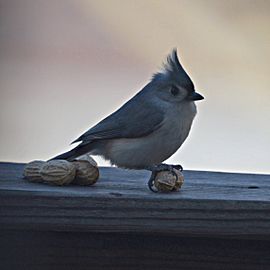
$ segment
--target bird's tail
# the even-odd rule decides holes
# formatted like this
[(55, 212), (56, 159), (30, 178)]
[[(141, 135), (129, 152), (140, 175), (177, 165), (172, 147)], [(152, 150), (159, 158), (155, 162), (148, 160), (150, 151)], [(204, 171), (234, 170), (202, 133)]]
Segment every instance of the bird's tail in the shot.
[(89, 152), (90, 151), (89, 146), (90, 145), (79, 145), (77, 146), (71, 150), (62, 154), (56, 156), (49, 160), (54, 160), (61, 159), (69, 161), (73, 161), (76, 158)]

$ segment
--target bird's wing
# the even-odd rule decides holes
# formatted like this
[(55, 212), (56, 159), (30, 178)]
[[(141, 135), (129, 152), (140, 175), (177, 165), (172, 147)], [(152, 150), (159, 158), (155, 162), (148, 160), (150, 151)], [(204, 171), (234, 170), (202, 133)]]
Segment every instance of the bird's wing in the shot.
[(77, 142), (81, 141), (81, 145), (87, 144), (97, 140), (111, 139), (122, 138), (136, 138), (146, 136), (150, 134), (161, 127), (164, 118), (164, 114), (158, 107), (153, 104), (149, 102), (142, 101), (138, 102), (132, 102), (130, 101), (125, 104), (118, 110), (104, 119), (96, 125), (90, 129), (82, 135), (76, 140), (73, 142)]

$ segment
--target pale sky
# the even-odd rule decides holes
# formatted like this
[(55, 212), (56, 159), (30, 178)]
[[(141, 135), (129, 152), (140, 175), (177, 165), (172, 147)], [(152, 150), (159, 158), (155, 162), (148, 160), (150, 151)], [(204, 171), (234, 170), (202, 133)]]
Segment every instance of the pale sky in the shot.
[[(116, 0), (112, 1), (60, 0), (56, 1), (26, 0), (0, 1), (0, 146), (0, 161), (27, 162), (37, 159), (45, 160), (71, 148), (69, 144), (83, 132), (119, 107), (143, 87), (158, 69), (172, 48), (177, 47), (179, 56), (184, 66), (193, 80), (198, 91), (205, 96), (205, 100), (198, 103), (198, 113), (189, 136), (182, 148), (166, 162), (181, 164), (186, 169), (240, 172), (270, 173), (270, 75), (270, 1), (251, 0), (215, 0), (123, 1)], [(95, 158), (100, 165), (110, 165), (99, 158)]]

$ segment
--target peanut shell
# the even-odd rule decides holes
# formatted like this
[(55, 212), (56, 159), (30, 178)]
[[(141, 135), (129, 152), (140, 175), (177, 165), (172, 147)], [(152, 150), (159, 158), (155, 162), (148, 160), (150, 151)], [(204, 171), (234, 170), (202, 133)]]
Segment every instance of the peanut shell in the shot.
[(74, 164), (65, 160), (52, 160), (45, 163), (42, 167), (40, 171), (40, 174), (44, 182), (49, 184), (56, 185), (67, 185), (73, 181), (75, 176), (76, 169)]
[(92, 185), (96, 183), (99, 177), (99, 172), (98, 168), (93, 162), (86, 160), (77, 160), (72, 163), (75, 165), (76, 169), (76, 173), (75, 178), (73, 182), (73, 184), (82, 185)]
[(172, 170), (177, 174), (177, 178), (172, 172), (168, 171), (164, 171), (158, 172), (156, 176), (154, 181), (154, 185), (157, 189), (159, 191), (163, 192), (178, 191), (181, 187), (184, 182), (184, 177), (182, 173), (178, 170), (174, 169)]
[(39, 183), (44, 181), (43, 180), (40, 174), (40, 171), (41, 167), (46, 163), (43, 161), (39, 160), (35, 160), (25, 165), (23, 174), (24, 178), (28, 180), (30, 182), (35, 182)]

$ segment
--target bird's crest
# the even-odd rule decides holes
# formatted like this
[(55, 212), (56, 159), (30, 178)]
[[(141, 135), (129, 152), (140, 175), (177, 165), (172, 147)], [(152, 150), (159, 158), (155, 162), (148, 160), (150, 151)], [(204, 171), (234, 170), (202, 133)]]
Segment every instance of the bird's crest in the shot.
[(177, 55), (177, 50), (173, 49), (171, 53), (167, 56), (166, 62), (164, 63), (162, 68), (159, 72), (154, 74), (152, 78), (153, 81), (158, 80), (173, 80), (177, 81), (180, 85), (182, 85), (187, 88), (190, 88), (194, 89), (194, 87), (193, 83), (188, 75), (180, 63), (180, 62)]

